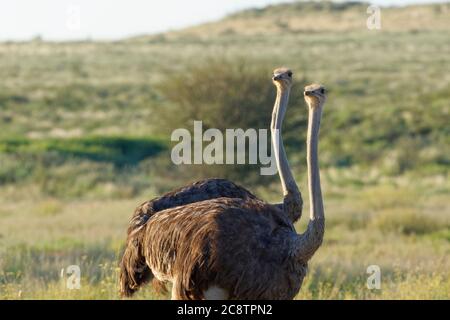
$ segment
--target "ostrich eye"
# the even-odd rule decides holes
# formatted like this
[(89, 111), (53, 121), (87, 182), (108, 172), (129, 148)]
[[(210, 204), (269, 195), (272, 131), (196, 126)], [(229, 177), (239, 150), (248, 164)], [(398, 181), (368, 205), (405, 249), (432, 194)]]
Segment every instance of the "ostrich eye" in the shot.
[(288, 72), (288, 76), (291, 77), (292, 77), (293, 73), (292, 72)]
[(324, 94), (325, 93), (325, 89), (323, 88), (321, 88), (320, 91), (321, 94)]

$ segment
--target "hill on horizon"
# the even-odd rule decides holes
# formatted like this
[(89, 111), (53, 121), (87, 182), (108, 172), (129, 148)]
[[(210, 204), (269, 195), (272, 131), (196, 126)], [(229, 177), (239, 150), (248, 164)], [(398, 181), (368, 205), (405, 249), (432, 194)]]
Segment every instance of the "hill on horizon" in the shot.
[[(204, 39), (231, 36), (275, 35), (293, 33), (342, 32), (367, 31), (366, 22), (370, 14), (367, 11), (370, 3), (352, 1), (346, 2), (331, 2), (327, 1), (319, 2), (299, 2), (271, 5), (261, 8), (253, 8), (240, 11), (229, 15), (222, 19), (177, 30), (173, 30), (153, 35), (145, 35), (128, 38), (130, 40), (139, 41), (174, 40), (183, 38)], [(389, 32), (400, 32), (409, 31), (413, 32), (428, 31), (450, 31), (450, 3), (436, 3), (430, 4), (380, 7), (381, 11), (382, 31)]]

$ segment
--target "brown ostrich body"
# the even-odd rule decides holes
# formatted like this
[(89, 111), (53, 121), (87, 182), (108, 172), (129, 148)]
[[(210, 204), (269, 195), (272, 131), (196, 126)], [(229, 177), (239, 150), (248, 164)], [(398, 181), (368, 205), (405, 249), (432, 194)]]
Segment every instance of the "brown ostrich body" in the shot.
[(213, 286), (223, 289), (227, 299), (286, 299), (292, 299), (298, 292), (306, 272), (307, 263), (298, 263), (294, 250), (297, 239), (297, 235), (292, 224), (280, 209), (257, 199), (217, 198), (161, 211), (147, 222), (143, 242), (144, 254), (153, 273), (161, 281), (167, 281), (173, 284), (172, 299), (205, 299), (204, 293)]
[[(239, 186), (232, 182), (225, 179), (212, 178), (196, 182), (169, 192), (161, 196), (145, 202), (137, 207), (130, 221), (127, 233), (127, 245), (121, 261), (121, 276), (120, 278), (122, 294), (128, 296), (134, 293), (135, 289), (149, 280), (152, 276), (151, 270), (145, 260), (145, 255), (143, 250), (145, 246), (143, 242), (144, 237), (147, 231), (144, 228), (151, 217), (160, 211), (194, 203), (207, 200), (224, 197), (228, 198), (257, 199), (254, 195), (243, 187)], [(153, 282), (155, 288), (165, 290), (164, 285), (156, 278)]]

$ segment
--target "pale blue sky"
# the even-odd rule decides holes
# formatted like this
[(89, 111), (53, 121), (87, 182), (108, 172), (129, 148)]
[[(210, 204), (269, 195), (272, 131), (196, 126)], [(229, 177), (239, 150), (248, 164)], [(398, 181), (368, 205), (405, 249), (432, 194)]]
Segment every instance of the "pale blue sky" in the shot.
[[(70, 40), (91, 38), (96, 39), (118, 39), (134, 35), (152, 33), (180, 28), (220, 18), (228, 14), (244, 8), (257, 7), (284, 2), (293, 2), (288, 0), (4, 0), (0, 6), (0, 41), (9, 40), (26, 40), (38, 35), (47, 40)], [(408, 3), (416, 3), (439, 2), (439, 0), (374, 0), (370, 3), (385, 5), (400, 5)]]

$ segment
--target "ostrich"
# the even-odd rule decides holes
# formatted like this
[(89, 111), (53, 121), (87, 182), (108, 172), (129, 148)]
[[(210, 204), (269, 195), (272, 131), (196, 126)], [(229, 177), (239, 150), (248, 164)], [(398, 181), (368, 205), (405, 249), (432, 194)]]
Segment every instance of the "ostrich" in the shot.
[[(120, 264), (121, 268), (120, 279), (121, 295), (130, 297), (138, 287), (152, 278), (152, 274), (145, 260), (142, 245), (146, 222), (155, 214), (160, 211), (196, 202), (224, 197), (228, 198), (257, 199), (250, 191), (230, 181), (223, 179), (211, 178), (185, 186), (143, 203), (137, 207), (131, 219), (127, 233), (127, 244)], [(276, 163), (278, 169), (284, 197), (283, 203), (274, 204), (287, 215), (293, 224), (300, 218), (302, 210), (302, 198), (291, 172), (281, 136), (281, 126), (284, 119), (292, 83), (293, 72), (286, 68), (279, 68), (274, 70), (272, 79), (277, 89), (277, 95), (272, 114), (271, 131)], [(158, 289), (164, 289), (164, 284), (153, 278), (153, 285)]]
[(324, 218), (317, 161), (317, 139), (322, 107), (325, 100), (324, 88), (315, 84), (306, 88), (305, 97), (309, 107), (308, 150), (308, 172), (311, 204), (310, 221), (306, 232), (300, 235), (296, 233), (291, 220), (279, 206), (268, 204), (256, 198), (228, 198), (224, 197), (201, 201), (163, 210), (152, 216), (144, 226), (145, 234), (141, 237), (143, 254), (152, 274), (161, 281), (172, 281), (172, 299), (226, 299), (292, 299), (299, 290), (306, 271), (307, 263), (322, 242), (324, 227)]

